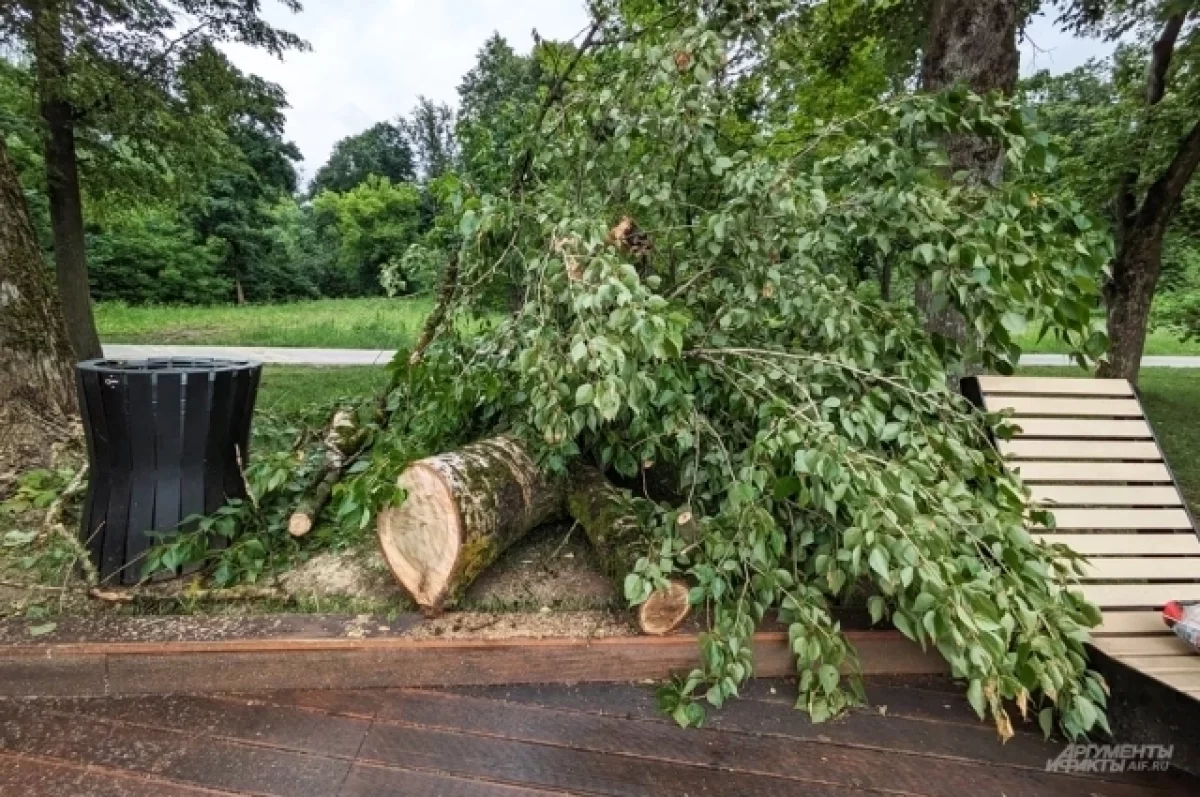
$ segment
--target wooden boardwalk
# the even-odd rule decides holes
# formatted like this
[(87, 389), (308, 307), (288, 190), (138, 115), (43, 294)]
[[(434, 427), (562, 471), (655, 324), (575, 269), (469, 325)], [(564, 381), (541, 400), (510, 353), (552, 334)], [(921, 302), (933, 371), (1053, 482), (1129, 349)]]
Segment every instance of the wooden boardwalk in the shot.
[(978, 397), (989, 411), (1010, 410), (1021, 430), (1013, 440), (997, 442), (1000, 449), (1032, 491), (1032, 498), (1054, 513), (1057, 528), (1037, 535), (1044, 539), (1063, 543), (1092, 560), (1079, 589), (1104, 612), (1103, 624), (1095, 633), (1094, 646), (1122, 663), (1193, 698), (1200, 698), (1200, 658), (1165, 626), (1159, 612), (1167, 600), (1200, 600), (1200, 539), (1133, 387), (1125, 380), (1004, 377), (978, 377)]
[(681, 730), (657, 711), (650, 687), (620, 684), (460, 687), (438, 690), (302, 691), (231, 695), (0, 700), (0, 794), (27, 797), (132, 797), (232, 794), (330, 797), (334, 795), (479, 796), (518, 797), (553, 794), (636, 795), (846, 795), (870, 793), (971, 796), (1200, 794), (1200, 782), (1180, 772), (1084, 776), (1047, 773), (1045, 764), (1064, 748), (1024, 726), (1005, 746), (966, 706), (960, 688), (938, 678), (908, 679), (868, 684), (873, 706), (836, 721), (814, 726), (791, 707), (792, 687), (784, 681), (757, 681), (699, 730)]

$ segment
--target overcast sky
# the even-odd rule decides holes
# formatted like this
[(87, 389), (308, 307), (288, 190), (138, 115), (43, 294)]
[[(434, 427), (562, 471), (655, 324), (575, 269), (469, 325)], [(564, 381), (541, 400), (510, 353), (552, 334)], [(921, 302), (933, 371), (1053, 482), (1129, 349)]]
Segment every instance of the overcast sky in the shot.
[[(266, 3), (266, 14), (274, 24), (296, 33), (311, 43), (311, 52), (288, 54), (283, 61), (247, 47), (229, 47), (230, 55), (238, 66), (283, 86), (290, 104), (286, 136), (297, 144), (306, 158), (302, 170), (308, 178), (327, 158), (336, 140), (410, 110), (419, 94), (454, 105), (457, 99), (456, 89), (463, 75), (472, 67), (478, 49), (493, 31), (499, 31), (519, 51), (528, 52), (532, 45), (531, 32), (535, 27), (544, 38), (563, 39), (573, 38), (588, 22), (581, 0), (304, 0), (305, 9), (300, 15), (291, 15), (276, 4)], [(1035, 19), (1022, 46), (1022, 73), (1042, 68), (1063, 72), (1112, 50), (1101, 41), (1077, 39), (1056, 30), (1050, 19)]]

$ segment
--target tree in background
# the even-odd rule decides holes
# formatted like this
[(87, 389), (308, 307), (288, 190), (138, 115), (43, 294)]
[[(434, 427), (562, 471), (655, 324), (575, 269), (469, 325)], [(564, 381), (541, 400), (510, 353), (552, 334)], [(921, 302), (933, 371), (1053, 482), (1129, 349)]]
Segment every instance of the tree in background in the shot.
[(455, 131), (460, 150), (464, 176), (485, 192), (499, 191), (511, 177), (513, 161), (524, 144), (535, 117), (538, 103), (537, 93), (542, 70), (535, 54), (530, 56), (519, 56), (503, 37), (495, 32), (478, 52), (475, 66), (464, 77), (458, 88), (460, 103)]
[[(304, 46), (300, 39), (268, 24), (260, 15), (257, 0), (18, 0), (0, 6), (0, 42), (17, 44), (31, 57), (43, 131), (46, 180), (58, 281), (72, 346), (78, 358), (99, 357), (101, 352), (90, 304), (80, 170), (81, 139), (90, 139), (96, 147), (150, 166), (152, 171), (167, 171), (158, 161), (165, 143), (172, 142), (202, 154), (211, 140), (204, 135), (211, 127), (199, 120), (213, 115), (216, 92), (207, 92), (203, 104), (189, 94), (187, 84), (220, 86), (221, 73), (208, 74), (223, 61), (213, 57), (216, 42), (232, 41), (266, 49), (273, 54)], [(279, 0), (287, 9), (300, 10), (298, 0)]]
[(424, 96), (419, 96), (415, 107), (408, 118), (401, 118), (398, 123), (404, 131), (412, 149), (419, 176), (423, 181), (432, 181), (448, 171), (456, 169), (458, 161), (458, 144), (455, 134), (454, 111), (447, 104), (439, 104)]
[(124, 301), (129, 303), (184, 304), (216, 304), (228, 302), (234, 290), (232, 282), (223, 275), (221, 267), (226, 258), (226, 243), (218, 238), (200, 239), (174, 207), (151, 207), (134, 209), (106, 220), (103, 231), (88, 233), (88, 250), (93, 299), (100, 301)]
[(346, 137), (337, 142), (327, 163), (316, 172), (309, 189), (310, 195), (315, 196), (324, 191), (344, 192), (355, 188), (372, 175), (386, 178), (394, 183), (409, 182), (415, 178), (413, 153), (402, 125), (382, 121), (360, 133)]
[[(1022, 18), (1022, 0), (932, 0), (920, 75), (921, 89), (935, 93), (962, 84), (980, 96), (995, 92), (1006, 96), (1012, 93), (1018, 76), (1019, 56), (1016, 40), (1018, 25)], [(999, 182), (1004, 163), (998, 140), (968, 134), (952, 133), (947, 139), (948, 168), (971, 182)], [(937, 290), (930, 280), (917, 282), (916, 298), (926, 317), (928, 330), (962, 348), (968, 346), (971, 337), (967, 318), (952, 307), (944, 293)], [(959, 249), (955, 268), (972, 269), (978, 253)]]
[(258, 90), (242, 92), (246, 102), (228, 126), (226, 135), (233, 148), (231, 156), (215, 166), (214, 172), (184, 211), (200, 240), (215, 239), (224, 242), (225, 252), (220, 272), (234, 292), (223, 300), (235, 299), (239, 303), (316, 296), (317, 288), (293, 273), (278, 261), (273, 250), (277, 242), (273, 229), (272, 207), (297, 191), (297, 176), (294, 164), (301, 156), (295, 145), (283, 139), (285, 101), (282, 90), (276, 86), (259, 81)]
[(15, 471), (45, 461), (52, 441), (62, 438), (69, 427), (69, 419), (78, 414), (75, 396), (72, 352), (68, 341), (60, 304), (46, 268), (26, 208), (24, 195), (4, 140), (0, 138), (0, 430), (0, 497), (6, 492), (6, 484)]
[(339, 261), (344, 270), (339, 292), (350, 294), (377, 294), (381, 292), (380, 275), (382, 267), (391, 260), (400, 258), (417, 239), (421, 218), (421, 192), (411, 184), (394, 184), (385, 178), (372, 175), (355, 189), (342, 193), (327, 191), (313, 199), (313, 208), (316, 214), (325, 217), (336, 231), (339, 242)]
[(1110, 71), (1094, 65), (1058, 79), (1043, 75), (1031, 84), (1032, 98), (1041, 104), (1052, 128), (1066, 137), (1070, 162), (1065, 174), (1100, 207), (1109, 208), (1118, 246), (1105, 291), (1110, 352), (1100, 369), (1100, 375), (1137, 380), (1155, 293), (1163, 272), (1164, 251), (1200, 160), (1200, 41), (1196, 3), (1165, 0), (1142, 3), (1114, 2), (1076, 2), (1069, 4), (1063, 20), (1079, 32), (1100, 34), (1112, 39), (1133, 38), (1135, 43), (1119, 47)]

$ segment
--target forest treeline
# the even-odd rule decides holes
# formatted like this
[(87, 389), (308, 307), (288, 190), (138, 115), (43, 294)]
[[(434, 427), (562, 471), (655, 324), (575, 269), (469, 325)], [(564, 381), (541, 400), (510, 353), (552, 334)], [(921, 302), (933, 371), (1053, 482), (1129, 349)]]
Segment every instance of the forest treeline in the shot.
[[(297, 169), (302, 154), (284, 135), (285, 94), (281, 88), (239, 70), (215, 47), (193, 54), (177, 90), (192, 135), (139, 139), (81, 126), (78, 135), (89, 278), (93, 299), (166, 304), (218, 304), (429, 292), (437, 279), (437, 266), (422, 243), (433, 230), (440, 203), (458, 192), (463, 182), (486, 189), (506, 168), (512, 139), (538, 101), (539, 54), (519, 56), (503, 38), (494, 34), (479, 51), (477, 63), (461, 82), (457, 109), (421, 96), (413, 109), (338, 141), (329, 158), (303, 186)], [(32, 65), (18, 51), (0, 60), (0, 128), (17, 167), (40, 241), (50, 257), (53, 241), (39, 113)]]
[[(259, 17), (213, 5), (208, 33), (168, 47), (166, 28), (142, 38), (85, 30), (86, 15), (61, 18), (63, 63), (38, 30), (56, 23), (47, 3), (18, 3), (0, 66), (0, 129), (20, 176), (40, 241), (49, 258), (56, 249), (54, 201), (46, 176), (78, 170), (78, 192), (64, 185), (57, 232), (59, 285), (75, 349), (94, 351), (90, 315), (76, 285), (85, 281), (92, 300), (203, 304), (430, 293), (446, 265), (464, 200), (499, 194), (513, 175), (536, 172), (538, 117), (580, 46), (537, 39), (530, 53), (521, 55), (498, 33), (485, 42), (458, 88), (457, 107), (427, 99), (338, 143), (305, 186), (296, 171), (302, 155), (285, 136), (286, 94), (280, 87), (237, 69), (224, 54), (220, 42), (236, 39), (278, 54), (308, 46), (286, 31), (246, 23)], [(1200, 329), (1200, 210), (1190, 178), (1200, 157), (1195, 3), (1011, 3), (1019, 36), (1038, 9), (1067, 31), (1117, 42), (1113, 55), (1059, 75), (1044, 72), (995, 84), (1034, 116), (1057, 167), (1046, 193), (1066, 189), (1082, 200), (1087, 213), (1108, 226), (1114, 243), (1112, 276), (1093, 312), (1107, 311), (1115, 370), (1127, 373), (1148, 326), (1166, 327), (1182, 336)], [(797, 5), (802, 37), (788, 42), (788, 118), (752, 97), (734, 97), (747, 129), (763, 123), (803, 136), (831, 121), (852, 120), (911, 91), (940, 85), (921, 68), (935, 42), (927, 40), (929, 2), (881, 4), (859, 0), (825, 0)], [(73, 142), (54, 144), (54, 93), (65, 95)], [(864, 253), (862, 273), (891, 291), (890, 271)], [(73, 147), (75, 156), (47, 169), (46, 152), (63, 153)], [(578, 64), (578, 77), (601, 67), (589, 55)], [(593, 136), (612, 134), (598, 119)], [(83, 243), (78, 240), (77, 210), (83, 216)], [(502, 288), (490, 299), (504, 304)]]

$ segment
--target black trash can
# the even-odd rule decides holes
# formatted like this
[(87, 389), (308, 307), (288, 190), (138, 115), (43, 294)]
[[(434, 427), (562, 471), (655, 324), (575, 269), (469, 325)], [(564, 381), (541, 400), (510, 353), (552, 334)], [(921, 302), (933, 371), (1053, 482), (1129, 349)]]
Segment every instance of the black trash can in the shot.
[(245, 498), (246, 490), (241, 469), (247, 458), (252, 415), (262, 367), (258, 362), (194, 358), (164, 358), (134, 361), (92, 360), (77, 364), (77, 384), (90, 461), (89, 487), (82, 514), (81, 535), (103, 582), (131, 584), (140, 580), (143, 554), (158, 541), (148, 533), (177, 531), (183, 518), (217, 511), (228, 498)]

